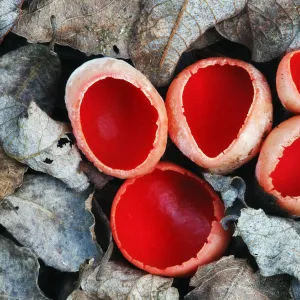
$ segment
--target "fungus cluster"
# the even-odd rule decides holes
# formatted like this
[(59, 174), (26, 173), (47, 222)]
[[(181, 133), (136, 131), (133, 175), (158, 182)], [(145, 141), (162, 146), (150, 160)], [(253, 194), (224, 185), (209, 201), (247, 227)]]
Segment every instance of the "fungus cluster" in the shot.
[[(300, 215), (300, 188), (293, 170), (300, 164), (298, 154), (300, 150), (300, 116), (292, 118), (276, 127), (264, 142), (272, 127), (273, 110), (270, 89), (264, 76), (253, 66), (242, 61), (228, 58), (210, 58), (199, 61), (183, 70), (173, 81), (168, 90), (165, 103), (155, 88), (143, 74), (125, 62), (110, 58), (101, 58), (87, 62), (76, 70), (69, 79), (66, 90), (66, 104), (78, 146), (86, 156), (100, 171), (126, 180), (120, 188), (113, 202), (111, 214), (111, 225), (114, 239), (124, 256), (136, 266), (151, 273), (169, 276), (187, 276), (195, 272), (198, 266), (209, 263), (223, 255), (230, 240), (230, 232), (223, 229), (219, 221), (224, 217), (224, 206), (219, 196), (205, 180), (173, 163), (159, 162), (165, 151), (168, 133), (181, 152), (206, 171), (227, 175), (260, 153), (256, 169), (257, 180), (262, 189), (275, 197), (278, 205), (291, 214)], [(277, 86), (278, 94), (284, 106), (293, 112), (300, 112), (300, 53), (290, 53), (281, 61), (277, 74)]]

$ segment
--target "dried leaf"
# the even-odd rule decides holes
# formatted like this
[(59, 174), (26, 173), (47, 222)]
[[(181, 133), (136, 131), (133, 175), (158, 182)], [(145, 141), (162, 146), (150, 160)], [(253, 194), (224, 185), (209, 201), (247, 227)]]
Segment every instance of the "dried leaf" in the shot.
[(238, 199), (242, 202), (243, 202), (246, 207), (246, 205), (244, 201), (246, 189), (246, 185), (244, 181), (241, 177), (232, 177), (220, 175), (209, 173), (203, 173), (203, 177), (204, 177), (206, 181), (208, 181), (215, 191), (219, 192), (220, 193), (226, 209), (227, 209), (233, 206), (234, 202)]
[[(149, 274), (137, 269), (135, 269), (127, 265), (115, 262), (107, 262), (104, 270), (101, 274), (100, 278), (97, 276), (100, 266), (96, 268), (93, 272), (83, 279), (81, 287), (87, 299), (95, 299), (100, 300), (104, 299), (111, 300), (146, 300), (150, 299), (165, 300), (176, 300), (180, 298), (177, 289), (172, 287), (173, 278), (166, 278)], [(71, 295), (68, 300), (74, 299), (75, 300), (74, 295)]]
[(39, 268), (38, 258), (27, 248), (16, 246), (12, 241), (8, 240), (0, 235), (0, 245), (1, 243), (0, 252), (0, 298), (7, 300), (27, 299), (34, 300), (45, 300), (49, 298), (43, 296), (37, 284)]
[(24, 0), (1, 0), (0, 3), (0, 43), (1, 43), (6, 34), (10, 31), (19, 17), (19, 16), (21, 12), (21, 6)]
[(299, 300), (300, 298), (300, 284), (299, 279), (298, 281), (295, 277), (292, 281), (291, 288), (291, 292), (293, 300)]
[(92, 163), (86, 161), (82, 161), (80, 164), (80, 170), (84, 172), (90, 180), (94, 184), (97, 189), (101, 190), (107, 183), (113, 179), (113, 177), (100, 172)]
[(139, 19), (135, 24), (132, 45), (130, 55), (136, 67), (146, 75), (152, 82), (155, 86), (162, 86), (169, 83), (178, 61), (183, 52), (187, 50), (194, 42), (210, 28), (222, 21), (239, 13), (245, 6), (246, 0), (237, 1), (231, 0), (218, 1), (214, 0), (201, 1), (197, 0), (154, 0), (150, 1), (142, 0), (142, 8)]
[(300, 49), (300, 33), (299, 30), (291, 44), (289, 46), (287, 50), (287, 52), (289, 52)]
[(132, 25), (138, 16), (139, 10), (139, 0), (123, 0), (119, 1), (105, 0), (92, 1), (68, 0), (58, 0), (54, 1), (48, 0), (36, 0), (30, 2), (29, 6), (24, 9), (22, 16), (14, 30), (15, 33), (24, 37), (30, 42), (50, 42), (52, 33), (50, 18), (53, 14), (56, 18), (57, 32), (57, 36), (56, 41), (58, 44), (70, 46), (83, 52), (89, 55), (94, 54), (103, 54), (107, 56), (129, 58), (128, 49)]
[(270, 276), (278, 274), (289, 274), (300, 280), (300, 235), (300, 223), (291, 219), (287, 219), (279, 217), (271, 216), (266, 215), (262, 209), (257, 210), (250, 208), (246, 208), (241, 211), (241, 215), (238, 221), (235, 234), (237, 236), (241, 236), (248, 247), (250, 253), (254, 256), (263, 276)]
[(289, 278), (282, 276), (275, 276), (267, 280), (261, 277), (258, 273), (254, 273), (251, 267), (247, 264), (246, 260), (234, 258), (234, 256), (221, 258), (220, 260), (198, 268), (195, 276), (191, 278), (190, 285), (196, 288), (185, 297), (186, 300), (196, 300), (200, 299), (213, 300), (218, 300), (222, 299), (231, 300), (266, 300), (271, 299), (273, 300), (290, 299), (289, 292)]
[(68, 300), (94, 300), (94, 299), (87, 296), (83, 291), (79, 290), (75, 290), (67, 299)]
[(252, 60), (259, 62), (263, 62), (268, 61), (282, 54), (290, 45), (298, 32), (300, 19), (299, 14), (300, 4), (300, 0), (267, 0), (263, 1), (259, 0), (249, 0), (247, 4), (245, 12), (231, 19), (226, 20), (216, 26), (219, 33), (229, 40), (240, 43), (251, 49), (252, 53)]
[(95, 258), (99, 256), (99, 248), (92, 239), (94, 223), (94, 219), (91, 213), (86, 209), (85, 204), (86, 199), (91, 200), (91, 191), (87, 190), (81, 193), (75, 193), (60, 181), (47, 175), (25, 175), (23, 185), (12, 195), (5, 198), (5, 200), (10, 202), (13, 206), (17, 208), (17, 213), (12, 210), (0, 210), (0, 223), (23, 245), (29, 248), (48, 265), (63, 271), (73, 272), (78, 271), (80, 264), (90, 258)]
[(3, 144), (3, 148), (8, 155), (38, 171), (44, 172), (60, 179), (74, 189), (81, 191), (88, 187), (88, 180), (84, 173), (79, 171), (79, 164), (81, 160), (80, 153), (69, 137), (71, 129), (65, 125), (50, 118), (47, 113), (51, 111), (54, 100), (60, 72), (60, 62), (56, 55), (50, 52), (46, 46), (38, 45), (29, 45), (8, 53), (0, 58), (0, 140)]
[(9, 195), (13, 193), (17, 187), (18, 187), (22, 184), (23, 180), (23, 176), (27, 169), (27, 167), (26, 167), (15, 160), (7, 156), (3, 150), (1, 146), (0, 147), (0, 200)]

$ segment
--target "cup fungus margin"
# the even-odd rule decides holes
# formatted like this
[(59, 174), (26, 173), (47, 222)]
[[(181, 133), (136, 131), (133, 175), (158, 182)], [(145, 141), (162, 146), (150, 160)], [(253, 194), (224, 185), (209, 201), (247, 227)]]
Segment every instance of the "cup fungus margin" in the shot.
[(283, 211), (287, 212), (291, 215), (300, 216), (300, 196), (283, 196), (281, 192), (275, 189), (273, 181), (274, 179), (274, 173), (286, 149), (293, 145), (294, 142), (300, 139), (300, 116), (295, 116), (283, 122), (271, 131), (271, 132), (263, 144), (258, 160), (255, 173), (259, 185), (262, 190), (273, 198), (276, 203)]
[(220, 223), (221, 220), (224, 216), (224, 206), (218, 195), (209, 184), (208, 182), (185, 169), (169, 162), (161, 162), (157, 164), (156, 169), (163, 171), (172, 171), (179, 172), (180, 175), (188, 176), (195, 180), (201, 182), (212, 197), (212, 203), (214, 219), (211, 224), (211, 229), (206, 241), (195, 257), (193, 257), (181, 264), (168, 267), (163, 269), (148, 265), (134, 258), (124, 249), (118, 236), (116, 222), (116, 213), (117, 207), (128, 186), (132, 185), (137, 180), (143, 176), (127, 179), (120, 188), (115, 197), (112, 205), (111, 216), (111, 228), (114, 239), (118, 247), (126, 259), (139, 268), (144, 270), (152, 274), (174, 277), (184, 277), (192, 275), (196, 270), (198, 266), (209, 263), (219, 258), (225, 251), (230, 241), (231, 235), (231, 231), (229, 230), (225, 231)]
[[(168, 91), (166, 100), (166, 104), (169, 121), (169, 133), (172, 140), (182, 152), (185, 155), (198, 165), (214, 173), (225, 174), (230, 173), (253, 158), (259, 152), (262, 142), (272, 127), (272, 119), (273, 109), (270, 89), (264, 75), (251, 65), (245, 62), (239, 60), (228, 58), (208, 58), (197, 62), (183, 70), (172, 82)], [(208, 67), (218, 65), (222, 66), (226, 65), (239, 67), (245, 70), (249, 74), (253, 87), (254, 95), (252, 103), (242, 127), (240, 129), (237, 136), (227, 148), (217, 156), (212, 158), (205, 155), (198, 146), (192, 133), (184, 114), (183, 101), (183, 96), (184, 90), (188, 81), (192, 75), (197, 73), (199, 69)]]
[[(99, 58), (88, 61), (75, 70), (71, 75), (67, 83), (65, 99), (69, 117), (78, 146), (88, 159), (101, 171), (112, 176), (123, 178), (129, 178), (141, 175), (152, 171), (165, 151), (167, 140), (167, 134), (168, 122), (164, 102), (154, 87), (144, 75), (127, 63), (123, 61), (111, 58)], [(156, 109), (158, 116), (156, 124), (157, 128), (152, 148), (147, 157), (141, 164), (130, 170), (116, 169), (110, 167), (101, 162), (89, 146), (84, 135), (81, 122), (80, 109), (83, 98), (88, 89), (96, 82), (106, 78), (110, 78), (123, 80), (142, 91), (145, 96), (149, 99), (149, 103)]]
[[(296, 50), (289, 53), (285, 55), (279, 63), (276, 75), (276, 87), (279, 98), (282, 104), (285, 108), (293, 113), (298, 114), (300, 113), (300, 75), (298, 70), (300, 69), (300, 50)], [(297, 83), (294, 83), (296, 79)]]

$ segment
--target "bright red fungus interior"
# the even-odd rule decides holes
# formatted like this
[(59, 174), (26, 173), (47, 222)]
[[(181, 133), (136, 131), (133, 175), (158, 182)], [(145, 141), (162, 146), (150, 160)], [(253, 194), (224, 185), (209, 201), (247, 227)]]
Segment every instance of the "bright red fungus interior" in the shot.
[(184, 174), (169, 170), (165, 171), (157, 169), (152, 173), (136, 179), (134, 183), (128, 186), (125, 193), (121, 197), (117, 205), (115, 212), (115, 224), (117, 235), (122, 247), (132, 258), (152, 267), (163, 269), (167, 267), (178, 265), (196, 256), (207, 240), (214, 219), (213, 202), (213, 197), (208, 190), (206, 183)]
[(283, 155), (280, 159), (275, 169), (271, 175), (273, 185), (275, 190), (281, 193), (281, 195), (285, 197), (288, 196), (295, 197), (300, 196), (299, 172), (300, 168), (300, 138), (297, 138), (293, 143), (284, 150)]
[(290, 65), (291, 73), (293, 80), (297, 88), (299, 93), (300, 93), (300, 53), (295, 53), (292, 57), (290, 61)]
[(207, 157), (215, 157), (228, 148), (231, 143), (237, 138), (239, 131), (244, 123), (253, 100), (254, 95), (254, 91), (251, 79), (247, 71), (241, 67), (226, 65), (215, 65), (199, 69), (196, 73), (191, 76), (184, 89), (183, 96), (183, 107), (187, 122), (198, 146), (204, 153)]
[(117, 169), (128, 170), (133, 169), (144, 162), (152, 149), (157, 129), (158, 112), (141, 90), (125, 80), (110, 78), (106, 78), (96, 82), (88, 88), (82, 100), (80, 111), (82, 130), (86, 140), (91, 150), (102, 163), (111, 168)]

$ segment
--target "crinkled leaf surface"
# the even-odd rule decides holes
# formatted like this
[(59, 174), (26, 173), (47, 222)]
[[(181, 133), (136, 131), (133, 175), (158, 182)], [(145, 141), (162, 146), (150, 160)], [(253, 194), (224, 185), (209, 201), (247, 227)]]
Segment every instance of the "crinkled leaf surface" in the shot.
[(23, 176), (27, 169), (27, 167), (26, 167), (15, 160), (6, 155), (1, 146), (0, 147), (0, 200), (9, 195), (13, 193), (15, 189), (21, 185), (23, 181)]
[(143, 72), (155, 85), (160, 86), (168, 84), (171, 78), (177, 63), (182, 53), (190, 47), (206, 30), (220, 22), (239, 13), (244, 8), (246, 1), (228, 0), (219, 1), (217, 0), (208, 0), (204, 1), (194, 0), (150, 0), (152, 1), (142, 0), (142, 8), (139, 20), (135, 24), (132, 45), (130, 51), (131, 57), (137, 69)]
[(246, 185), (243, 179), (237, 176), (233, 177), (225, 176), (216, 174), (208, 173), (204, 173), (202, 174), (207, 183), (208, 181), (215, 191), (219, 192), (225, 206), (225, 213), (226, 215), (221, 221), (222, 226), (227, 230), (228, 228), (228, 223), (232, 221), (236, 221), (240, 215), (241, 209), (247, 207), (245, 200)]
[(1, 0), (0, 3), (0, 44), (6, 34), (10, 31), (17, 20), (21, 12), (21, 6), (24, 0)]
[(247, 4), (246, 9), (242, 14), (222, 22), (215, 27), (219, 33), (229, 40), (240, 43), (251, 49), (252, 53), (252, 60), (259, 62), (263, 62), (268, 61), (282, 54), (290, 45), (298, 32), (300, 19), (299, 15), (300, 5), (300, 0), (249, 0)]
[(250, 252), (255, 258), (258, 265), (263, 276), (269, 276), (286, 273), (300, 279), (300, 226), (299, 222), (289, 219), (266, 215), (262, 209), (257, 210), (250, 208), (246, 208), (241, 211), (241, 215), (237, 223), (235, 235), (241, 237), (247, 245)]
[(266, 300), (270, 299), (275, 300), (279, 300), (283, 299), (287, 300), (291, 298), (289, 294), (289, 278), (286, 276), (275, 276), (267, 280), (263, 278), (257, 273), (253, 273), (252, 269), (244, 259), (238, 259), (233, 256), (224, 257), (217, 261), (204, 266), (199, 267), (195, 275), (191, 278), (190, 285), (196, 288), (185, 297), (186, 300), (196, 300), (200, 299), (211, 300), (219, 300), (223, 299), (230, 300)]
[(59, 180), (47, 175), (25, 175), (23, 185), (12, 195), (5, 198), (5, 200), (10, 202), (13, 206), (17, 208), (17, 211), (6, 209), (0, 210), (0, 223), (23, 245), (29, 248), (48, 265), (63, 271), (73, 272), (78, 271), (80, 265), (87, 259), (100, 256), (100, 249), (95, 243), (92, 237), (94, 223), (94, 219), (91, 213), (86, 209), (85, 202), (88, 198), (92, 196), (90, 189), (80, 193), (75, 193)]
[[(111, 300), (137, 300), (135, 299), (144, 300), (152, 299), (163, 300), (179, 300), (179, 295), (177, 289), (172, 287), (173, 278), (166, 278), (149, 274), (137, 269), (135, 269), (126, 264), (111, 261), (109, 262), (105, 262), (105, 266), (99, 266), (91, 272), (86, 273), (81, 282), (81, 287), (85, 295), (86, 299), (95, 299), (100, 300), (104, 299)], [(67, 300), (76, 299), (76, 295), (77, 291), (72, 294)], [(99, 273), (100, 267), (102, 272)]]
[(27, 38), (29, 42), (50, 42), (52, 33), (50, 18), (53, 14), (56, 18), (57, 32), (57, 36), (56, 41), (58, 44), (70, 46), (88, 54), (103, 54), (107, 56), (111, 56), (129, 58), (128, 50), (132, 26), (138, 16), (139, 8), (139, 0), (96, 0), (98, 1), (88, 0), (84, 1), (78, 0), (36, 0), (30, 2), (29, 6), (25, 8), (19, 21), (14, 29), (14, 32)]
[(77, 148), (71, 140), (69, 135), (71, 131), (67, 126), (50, 118), (47, 113), (51, 111), (55, 97), (58, 82), (60, 73), (60, 62), (56, 55), (50, 52), (46, 46), (38, 45), (29, 45), (20, 48), (5, 55), (0, 58), (0, 140), (6, 153), (10, 156), (38, 171), (47, 173), (62, 180), (72, 188), (80, 191), (88, 188), (88, 180), (84, 173), (79, 171), (79, 164), (81, 160), (80, 154)]
[(0, 299), (9, 300), (19, 300), (23, 299), (38, 300), (43, 300), (48, 299), (41, 292), (37, 285), (39, 266), (38, 260), (34, 254), (27, 248), (17, 246), (11, 241), (5, 238), (0, 235), (0, 245), (1, 243), (0, 252)]

